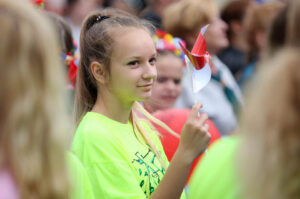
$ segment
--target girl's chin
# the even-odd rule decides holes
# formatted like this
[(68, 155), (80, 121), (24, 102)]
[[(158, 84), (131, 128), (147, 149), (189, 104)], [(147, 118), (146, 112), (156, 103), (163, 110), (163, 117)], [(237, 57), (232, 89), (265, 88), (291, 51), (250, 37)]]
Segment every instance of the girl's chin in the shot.
[(146, 101), (150, 99), (151, 95), (151, 93), (148, 95), (141, 96), (138, 100), (135, 101)]
[(177, 98), (171, 97), (163, 97), (161, 100), (161, 102), (165, 104), (166, 105), (170, 105), (171, 106), (175, 103), (176, 99)]

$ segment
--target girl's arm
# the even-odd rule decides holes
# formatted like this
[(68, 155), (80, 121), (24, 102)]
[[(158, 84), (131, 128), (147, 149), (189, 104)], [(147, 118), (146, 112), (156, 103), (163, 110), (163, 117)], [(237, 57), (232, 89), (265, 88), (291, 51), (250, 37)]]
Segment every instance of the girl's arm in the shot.
[(208, 132), (208, 126), (204, 124), (208, 117), (206, 114), (201, 114), (199, 118), (198, 112), (202, 105), (198, 103), (193, 106), (193, 107), (189, 117), (186, 122), (181, 134), (180, 144), (172, 159), (168, 168), (162, 180), (159, 185), (153, 193), (150, 198), (153, 199), (159, 199), (161, 198), (166, 199), (170, 198), (175, 199), (180, 197), (186, 182), (189, 172), (191, 166), (195, 158), (199, 155), (204, 151), (208, 144), (210, 139), (210, 135)]

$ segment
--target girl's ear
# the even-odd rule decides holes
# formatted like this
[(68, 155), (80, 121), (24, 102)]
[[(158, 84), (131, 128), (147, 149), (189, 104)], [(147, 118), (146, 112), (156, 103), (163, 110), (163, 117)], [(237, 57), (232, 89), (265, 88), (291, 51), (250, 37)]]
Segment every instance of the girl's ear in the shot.
[(99, 83), (104, 84), (107, 82), (108, 76), (107, 72), (103, 64), (100, 63), (96, 61), (93, 61), (90, 66), (91, 70), (92, 73), (94, 77)]

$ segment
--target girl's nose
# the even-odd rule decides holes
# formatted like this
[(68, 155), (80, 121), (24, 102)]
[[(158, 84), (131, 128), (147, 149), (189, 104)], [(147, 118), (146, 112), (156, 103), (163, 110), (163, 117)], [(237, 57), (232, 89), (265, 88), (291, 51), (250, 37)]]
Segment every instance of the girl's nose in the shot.
[(166, 83), (166, 89), (170, 90), (174, 90), (176, 87), (176, 86), (173, 80), (171, 79), (169, 79)]
[(156, 66), (154, 65), (152, 65), (148, 63), (148, 64), (145, 65), (144, 68), (142, 77), (145, 79), (152, 79), (156, 78), (157, 74)]

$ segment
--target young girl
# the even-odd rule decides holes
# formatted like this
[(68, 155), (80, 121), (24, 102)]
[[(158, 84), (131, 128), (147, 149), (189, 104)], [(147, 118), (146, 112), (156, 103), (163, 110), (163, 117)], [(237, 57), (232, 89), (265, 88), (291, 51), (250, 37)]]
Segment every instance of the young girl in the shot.
[(66, 139), (65, 115), (62, 96), (63, 84), (63, 74), (62, 67), (59, 60), (58, 47), (56, 44), (56, 38), (50, 24), (44, 17), (27, 2), (11, 1), (0, 0), (0, 22), (1, 26), (0, 33), (0, 78), (2, 82), (0, 88), (0, 198), (10, 199), (19, 198), (51, 198), (55, 199), (68, 198), (69, 183), (68, 182), (64, 154)]
[(89, 15), (82, 26), (80, 51), (81, 57), (76, 88), (76, 119), (78, 126), (72, 148), (84, 165), (89, 176), (96, 198), (179, 198), (183, 190), (192, 162), (206, 147), (210, 138), (207, 127), (204, 123), (207, 118), (205, 114), (198, 115), (201, 104), (197, 103), (193, 108), (182, 133), (180, 145), (170, 164), (168, 162), (156, 133), (146, 122), (138, 117), (138, 110), (144, 111), (136, 101), (145, 101), (151, 96), (152, 86), (156, 76), (155, 62), (156, 58), (156, 50), (150, 34), (144, 22), (134, 17), (115, 10), (105, 10)]

